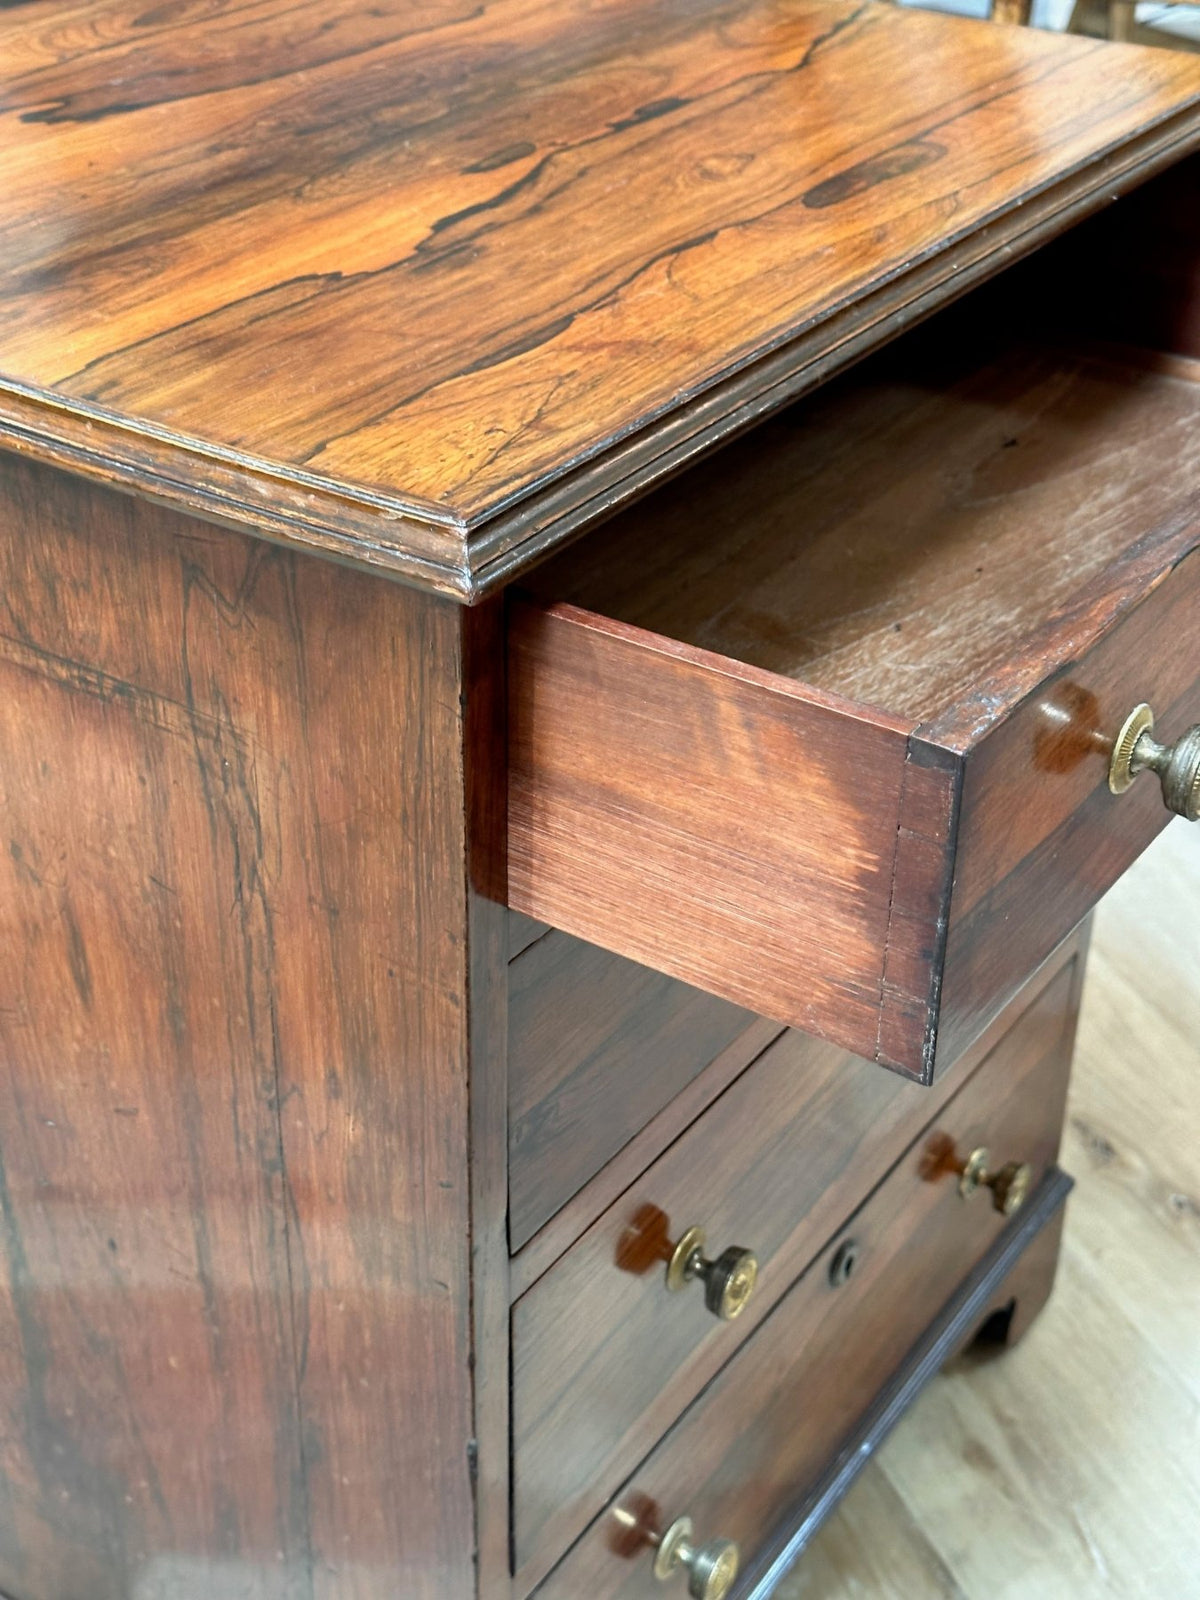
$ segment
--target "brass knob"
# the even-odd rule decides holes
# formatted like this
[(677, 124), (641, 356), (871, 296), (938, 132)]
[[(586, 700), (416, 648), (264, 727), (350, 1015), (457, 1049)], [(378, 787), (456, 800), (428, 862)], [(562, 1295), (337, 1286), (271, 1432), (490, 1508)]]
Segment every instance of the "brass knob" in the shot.
[(970, 1198), (981, 1186), (991, 1189), (996, 1210), (1006, 1217), (1014, 1214), (1023, 1204), (1030, 1190), (1033, 1174), (1031, 1166), (1023, 1162), (1010, 1162), (995, 1172), (989, 1171), (990, 1153), (986, 1147), (979, 1147), (971, 1152), (961, 1169), (959, 1181), (959, 1193), (964, 1198)]
[(689, 1518), (681, 1517), (674, 1522), (659, 1539), (653, 1567), (654, 1576), (660, 1581), (669, 1581), (678, 1569), (683, 1568), (688, 1573), (688, 1594), (695, 1600), (724, 1600), (737, 1576), (740, 1558), (738, 1547), (733, 1541), (717, 1539), (698, 1547), (693, 1542), (694, 1535), (693, 1524)]
[(742, 1247), (732, 1245), (713, 1261), (703, 1255), (706, 1238), (703, 1228), (692, 1227), (687, 1229), (673, 1249), (667, 1266), (666, 1281), (669, 1291), (678, 1292), (694, 1279), (702, 1280), (705, 1287), (705, 1303), (709, 1311), (723, 1320), (734, 1320), (744, 1309), (757, 1282), (758, 1262), (753, 1253)]
[(1153, 736), (1154, 714), (1148, 705), (1140, 704), (1130, 713), (1118, 734), (1111, 753), (1108, 781), (1111, 792), (1116, 795), (1125, 793), (1142, 770), (1152, 770), (1159, 775), (1165, 805), (1169, 810), (1190, 820), (1200, 819), (1200, 725), (1192, 726), (1171, 745), (1160, 744)]

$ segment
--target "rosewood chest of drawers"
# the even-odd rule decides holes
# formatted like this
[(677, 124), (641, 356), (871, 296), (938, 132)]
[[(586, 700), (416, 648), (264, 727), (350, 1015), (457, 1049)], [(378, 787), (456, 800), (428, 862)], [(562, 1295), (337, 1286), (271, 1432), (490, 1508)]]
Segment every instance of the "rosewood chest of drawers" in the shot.
[(0, 1590), (7, 1600), (723, 1600), (765, 1600), (877, 1443), (946, 1358), (980, 1333), (1015, 1340), (1050, 1294), (1070, 1180), (1056, 1166), (1091, 909), (1170, 818), (1200, 805), (1200, 62), (852, 0), (564, 0), (164, 7), (26, 0), (0, 14)]

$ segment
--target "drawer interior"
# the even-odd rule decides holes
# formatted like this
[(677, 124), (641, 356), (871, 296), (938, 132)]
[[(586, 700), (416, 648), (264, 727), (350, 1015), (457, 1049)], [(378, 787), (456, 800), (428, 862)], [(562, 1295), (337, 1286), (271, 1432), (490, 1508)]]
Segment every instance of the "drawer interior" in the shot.
[(972, 718), (983, 687), (1005, 669), (1019, 698), (1023, 652), (1043, 661), (1038, 638), (1139, 541), (1185, 514), (1200, 492), (1200, 358), (1163, 358), (1078, 337), (1050, 343), (992, 323), (986, 305), (940, 320), (789, 410), (582, 542), (534, 575), (535, 592), (883, 711), (913, 726), (940, 725), (949, 737)]
[[(1168, 352), (1106, 339), (1099, 310), (1059, 314), (1083, 248), (1073, 239), (924, 325), (627, 510), (542, 567), (510, 608), (510, 904), (579, 936), (927, 1081), (966, 1047), (1167, 822), (1153, 779), (1118, 801), (1108, 790), (1108, 758), (1125, 716), (1150, 700), (1169, 739), (1200, 714), (1200, 553), (1200, 337)], [(1200, 299), (1200, 266), (1175, 275), (1175, 297)], [(1200, 166), (1184, 174), (1190, 196), (1200, 199)]]

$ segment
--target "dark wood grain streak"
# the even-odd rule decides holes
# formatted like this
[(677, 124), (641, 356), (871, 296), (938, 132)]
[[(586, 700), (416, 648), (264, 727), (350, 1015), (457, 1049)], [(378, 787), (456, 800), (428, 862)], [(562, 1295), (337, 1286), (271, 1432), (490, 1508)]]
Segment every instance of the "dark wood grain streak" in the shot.
[(558, 932), (548, 934), (511, 965), (509, 979), (509, 1234), (511, 1250), (516, 1251), (644, 1125), (756, 1021), (752, 1014), (708, 994)]
[[(370, 1600), (397, 1592), (432, 1600), (476, 1594), (471, 1439), (486, 1426), (491, 1474), (505, 1459), (490, 1372), (471, 1385), (468, 961), (474, 962), (478, 1027), (503, 1043), (504, 912), (468, 906), (497, 883), (479, 864), (468, 878), (463, 612), (453, 605), (313, 562), (8, 457), (0, 458), (0, 795), (3, 1249), (0, 1253), (0, 1376), (13, 1424), (3, 1435), (0, 1584), (21, 1600), (124, 1600), (141, 1592), (207, 1600), (232, 1588), (253, 1600)], [(504, 1228), (495, 1157), (476, 1177), (474, 1244), (489, 1272)], [(475, 796), (470, 827), (503, 836), (503, 795), (487, 831)], [(502, 1072), (481, 1062), (482, 1090), (504, 1100)], [(481, 1305), (476, 1333), (505, 1316)]]
[[(930, 1092), (794, 1032), (768, 1049), (513, 1308), (514, 1507), (519, 1590), (531, 1588), (620, 1477), (759, 1323), (860, 1197), (882, 1177), (920, 1128), (978, 1064), (983, 1051), (970, 1052), (931, 1098)], [(705, 1309), (701, 1294), (667, 1294), (661, 1259), (621, 1267), (630, 1231), (653, 1212), (668, 1240), (695, 1224), (706, 1226), (713, 1254), (733, 1243), (755, 1250), (761, 1277), (751, 1302), (735, 1323), (721, 1323)], [(994, 1048), (1002, 1058), (1011, 1037), (1038, 1061), (1063, 1051), (1073, 1029), (1075, 1003), (1069, 946), (1006, 1019), (1007, 1034)]]
[[(946, 910), (952, 892), (957, 859), (956, 844), (962, 805), (962, 776), (957, 763), (943, 750), (910, 738), (897, 810), (897, 840), (882, 975), (880, 1015), (873, 1057), (882, 1063), (921, 1064), (921, 1076), (927, 1079), (938, 1056), (947, 924)], [(941, 1059), (952, 1064), (956, 1057), (943, 1049)], [(1037, 968), (1036, 960), (1025, 969), (1026, 975)]]
[[(1042, 999), (1057, 1001), (1060, 1025), (1047, 1033), (1035, 1006), (933, 1119), (859, 1211), (845, 1219), (813, 1263), (616, 1494), (538, 1593), (551, 1600), (587, 1595), (606, 1600), (655, 1600), (661, 1589), (651, 1574), (651, 1558), (613, 1515), (623, 1510), (638, 1526), (663, 1528), (679, 1515), (690, 1515), (702, 1536), (736, 1539), (748, 1564), (769, 1544), (776, 1522), (818, 1485), (839, 1444), (870, 1414), (873, 1399), (905, 1365), (905, 1355), (938, 1319), (938, 1313), (1004, 1236), (1005, 1222), (985, 1200), (962, 1201), (952, 1175), (938, 1177), (930, 1156), (948, 1142), (963, 1153), (980, 1144), (1030, 1162), (1039, 1180), (1052, 1170), (1058, 1148), (1073, 1036), (1070, 971), (1061, 973)], [(849, 1237), (858, 1245), (858, 1265), (844, 1286), (832, 1287), (828, 1271), (838, 1242)]]
[(292, 0), (221, 1), (201, 14), (47, 0), (0, 16), (5, 79), (0, 99), (0, 435), (15, 449), (179, 503), (202, 514), (472, 598), (544, 549), (1192, 147), (1200, 136), (1200, 64), (1163, 52), (1110, 54), (1085, 41), (989, 28), (857, 0), (572, 3), (384, 4), (365, 11)]

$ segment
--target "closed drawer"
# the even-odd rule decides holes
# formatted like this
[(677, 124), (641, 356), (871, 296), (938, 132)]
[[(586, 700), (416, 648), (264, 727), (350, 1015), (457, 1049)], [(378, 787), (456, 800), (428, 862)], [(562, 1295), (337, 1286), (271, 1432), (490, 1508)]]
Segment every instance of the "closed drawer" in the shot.
[(513, 961), (509, 970), (509, 1223), (511, 1249), (518, 1249), (658, 1112), (723, 1051), (754, 1027), (755, 1017), (727, 1001), (562, 933), (548, 932)]
[[(1039, 1013), (1031, 1012), (928, 1125), (868, 1202), (839, 1229), (833, 1240), (676, 1425), (632, 1474), (539, 1593), (539, 1600), (652, 1600), (687, 1589), (681, 1577), (668, 1589), (652, 1577), (653, 1550), (637, 1533), (660, 1533), (679, 1516), (691, 1517), (699, 1539), (732, 1538), (748, 1566), (785, 1513), (800, 1503), (878, 1392), (971, 1269), (995, 1246), (1006, 1224), (986, 1189), (964, 1201), (953, 1164), (986, 1145), (996, 1169), (1012, 1161), (1029, 1163), (1034, 1186), (1053, 1164), (1058, 1147), (1069, 1069), (1069, 1041), (1048, 1036)], [(833, 1267), (852, 1250), (853, 1272), (841, 1282)], [(1056, 984), (1061, 1004), (1067, 979)]]
[[(930, 1092), (799, 1033), (787, 1033), (763, 1054), (513, 1307), (513, 1373), (514, 1523), (517, 1564), (524, 1588), (531, 1587), (657, 1438), (765, 1315), (845, 1217), (882, 1176), (978, 1059), (976, 1053)], [(992, 1076), (1016, 1072), (1022, 1062), (1068, 1056), (1075, 1012), (1074, 963), (1067, 950), (1038, 978), (1046, 987), (998, 1027), (1016, 1022), (995, 1049)], [(735, 1245), (751, 1250), (758, 1260), (758, 1283), (735, 1321), (711, 1313), (700, 1281), (669, 1291), (665, 1263), (687, 1229), (704, 1227), (710, 1258)]]
[(974, 311), (930, 326), (635, 507), (535, 574), (536, 593), (512, 604), (510, 624), (511, 756), (509, 885), (513, 905), (728, 999), (926, 1080), (961, 1051), (1169, 819), (1157, 777), (1146, 772), (1119, 798), (1108, 785), (1112, 745), (1131, 708), (1148, 701), (1169, 741), (1200, 717), (1200, 361), (1163, 366), (1082, 346), (1021, 346)]

